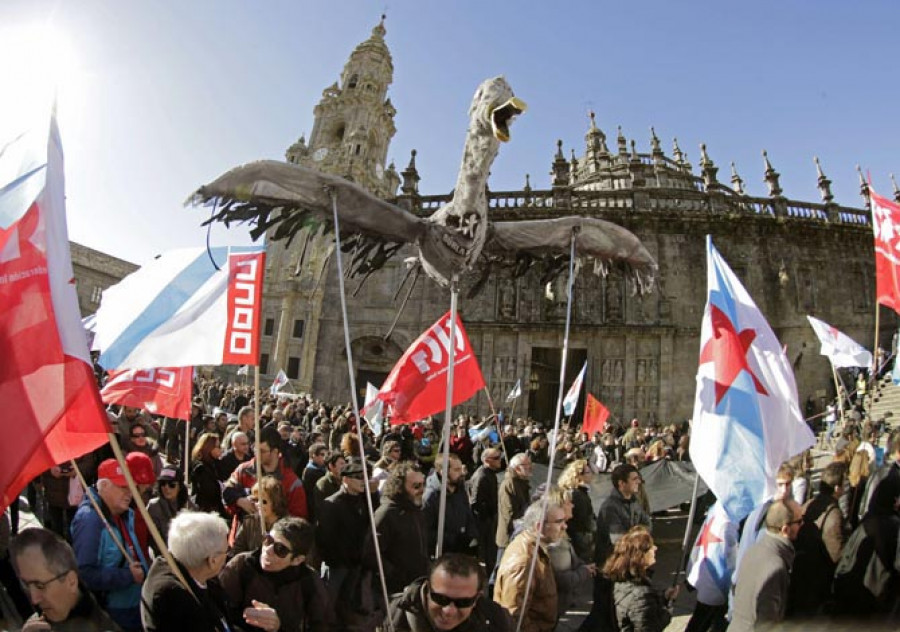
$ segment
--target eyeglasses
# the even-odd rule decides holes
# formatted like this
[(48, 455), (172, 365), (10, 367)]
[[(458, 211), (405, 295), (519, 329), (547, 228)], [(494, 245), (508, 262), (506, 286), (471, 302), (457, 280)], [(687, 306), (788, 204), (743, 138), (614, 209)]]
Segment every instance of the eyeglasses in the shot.
[(263, 539), (263, 545), (272, 548), (275, 555), (281, 558), (285, 558), (292, 554), (292, 552), (290, 548), (282, 543), (276, 541), (271, 534), (266, 534)]
[(461, 609), (472, 608), (478, 599), (479, 595), (477, 594), (471, 597), (455, 598), (436, 592), (429, 586), (428, 590), (431, 599), (434, 603), (443, 608), (453, 604), (456, 608)]
[(177, 488), (180, 482), (176, 481), (160, 481), (160, 487), (167, 488)]
[(42, 592), (46, 590), (49, 584), (66, 576), (71, 571), (67, 570), (45, 581), (36, 581), (38, 580), (26, 581), (20, 580), (20, 583), (25, 591), (32, 589), (35, 589)]

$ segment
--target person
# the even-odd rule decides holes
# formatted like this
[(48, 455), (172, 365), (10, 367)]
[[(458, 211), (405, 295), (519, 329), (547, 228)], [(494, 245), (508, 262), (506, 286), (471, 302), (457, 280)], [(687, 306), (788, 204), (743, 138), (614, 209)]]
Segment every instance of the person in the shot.
[(532, 470), (532, 464), (530, 458), (524, 453), (519, 453), (511, 458), (506, 474), (498, 492), (498, 520), (495, 541), (497, 548), (497, 556), (496, 564), (498, 565), (512, 533), (514, 521), (522, 517), (530, 501), (530, 481)]
[(158, 476), (163, 464), (159, 449), (155, 441), (151, 439), (148, 433), (148, 426), (140, 422), (133, 422), (129, 430), (130, 445), (129, 452), (137, 452), (145, 454), (150, 458), (152, 463), (154, 474)]
[(222, 502), (222, 489), (218, 474), (217, 462), (222, 453), (218, 435), (214, 433), (204, 433), (197, 440), (192, 452), (192, 459), (190, 476), (191, 494), (191, 499), (201, 512), (215, 512), (224, 517), (228, 516)]
[(315, 528), (304, 519), (289, 516), (276, 522), (271, 531), (264, 536), (261, 548), (255, 551), (241, 553), (230, 560), (220, 575), (220, 582), (232, 605), (232, 619), (241, 616), (250, 630), (260, 629), (270, 632), (281, 630), (305, 630), (317, 632), (333, 629), (333, 614), (324, 582), (304, 563), (314, 544)]
[(557, 594), (557, 615), (561, 616), (576, 604), (581, 596), (582, 587), (590, 584), (590, 579), (597, 574), (596, 566), (592, 563), (586, 564), (576, 553), (568, 532), (572, 519), (574, 506), (571, 489), (563, 489), (556, 485), (547, 486), (543, 484), (538, 489), (542, 491), (535, 500), (539, 499), (546, 489), (550, 502), (562, 506), (566, 523), (566, 530), (556, 542), (548, 544), (547, 549), (556, 582)]
[[(124, 630), (140, 630), (141, 622), (139, 606), (143, 581), (149, 566), (134, 529), (134, 513), (130, 507), (132, 496), (119, 463), (114, 459), (108, 459), (99, 464), (97, 486), (88, 490), (73, 520), (71, 528), (73, 545), (78, 565), (78, 573), (87, 588), (106, 597), (104, 605), (111, 618)], [(128, 559), (123, 556), (113, 537), (128, 551)], [(104, 514), (98, 515), (90, 500), (92, 496)]]
[[(369, 467), (366, 462), (354, 456), (345, 465), (341, 474), (341, 489), (324, 500), (318, 507), (319, 524), (317, 537), (318, 549), (322, 559), (322, 576), (327, 579), (327, 589), (339, 623), (345, 629), (365, 628), (366, 616), (371, 614), (364, 605), (358, 602), (357, 588), (370, 578), (364, 577), (361, 547), (347, 544), (363, 542), (370, 529), (367, 500), (365, 495), (364, 466)], [(373, 509), (378, 509), (379, 499), (375, 487), (378, 483), (370, 478), (370, 493)]]
[(252, 452), (249, 439), (246, 433), (239, 431), (232, 435), (231, 446), (219, 460), (217, 465), (218, 469), (218, 476), (219, 480), (226, 480), (238, 466), (252, 458)]
[(254, 483), (250, 497), (256, 500), (259, 514), (246, 514), (242, 519), (229, 552), (231, 556), (244, 552), (256, 550), (261, 546), (264, 534), (269, 532), (276, 522), (280, 519), (288, 516), (288, 502), (280, 481), (273, 476), (263, 476), (261, 480)]
[(254, 441), (255, 437), (255, 415), (253, 407), (242, 405), (237, 414), (238, 418), (236, 423), (230, 424), (226, 430), (225, 439), (223, 444), (226, 449), (230, 448), (236, 433), (241, 432), (247, 436), (251, 445)]
[[(494, 600), (508, 611), (515, 621), (522, 617), (521, 629), (527, 632), (550, 632), (556, 628), (558, 612), (557, 586), (547, 547), (560, 540), (566, 529), (564, 508), (552, 501), (546, 502), (546, 514), (544, 500), (540, 499), (528, 506), (523, 518), (522, 531), (509, 544), (505, 550), (497, 571), (494, 593)], [(530, 571), (533, 555), (537, 555), (533, 575)], [(526, 600), (526, 592), (530, 575), (531, 587)]]
[(173, 466), (168, 466), (162, 469), (157, 480), (157, 493), (150, 501), (147, 506), (148, 512), (162, 537), (166, 540), (171, 520), (183, 509), (195, 509), (193, 503), (189, 500), (187, 490), (183, 483), (181, 470)]
[[(44, 490), (45, 510), (45, 526), (64, 538), (68, 539), (70, 526), (81, 500), (83, 496), (83, 489), (76, 475), (75, 469), (71, 463), (63, 463), (47, 470), (40, 478)], [(75, 461), (87, 481), (93, 481), (96, 475), (96, 471), (98, 460), (93, 452), (84, 455)]]
[(342, 478), (341, 473), (348, 459), (340, 452), (336, 451), (329, 454), (325, 461), (327, 473), (316, 482), (315, 491), (310, 502), (315, 507), (314, 514), (323, 501), (341, 489), (341, 484)]
[[(444, 526), (442, 550), (447, 552), (474, 553), (476, 549), (479, 535), (475, 517), (471, 509), (465, 485), (465, 471), (459, 455), (452, 453), (448, 454)], [(444, 453), (439, 453), (435, 461), (435, 471), (426, 479), (426, 487), (423, 499), (423, 509), (429, 541), (429, 552), (437, 549), (438, 529)]]
[(378, 484), (379, 492), (383, 487), (384, 482), (388, 478), (390, 469), (400, 460), (401, 452), (401, 445), (399, 441), (391, 440), (385, 440), (381, 447), (381, 457), (373, 466), (373, 478)]
[(594, 560), (594, 536), (596, 529), (595, 515), (589, 493), (590, 483), (593, 477), (593, 473), (586, 459), (577, 459), (566, 466), (557, 483), (562, 490), (571, 490), (572, 500), (572, 516), (567, 525), (567, 533), (577, 556), (582, 560)]
[(271, 475), (279, 479), (288, 501), (288, 515), (307, 518), (307, 501), (302, 483), (283, 461), (280, 452), (281, 439), (275, 427), (262, 428), (257, 448), (258, 453), (249, 461), (240, 465), (229, 478), (222, 492), (222, 497), (228, 512), (233, 515), (233, 529), (235, 533), (243, 515), (257, 515), (257, 506), (249, 497), (248, 492), (256, 481), (256, 459), (260, 460), (263, 475)]
[(765, 521), (766, 529), (761, 538), (748, 551), (736, 575), (732, 619), (727, 632), (753, 631), (759, 624), (771, 625), (785, 619), (790, 583), (790, 569), (794, 559), (793, 542), (796, 538), (803, 519), (802, 508), (793, 499), (785, 498), (773, 502), (766, 513)]
[(382, 629), (392, 629), (398, 632), (445, 632), (449, 631), (484, 632), (512, 632), (516, 628), (509, 614), (495, 602), (483, 596), (485, 576), (480, 564), (472, 557), (456, 553), (448, 553), (435, 560), (428, 577), (415, 580), (399, 595), (391, 603)]
[(653, 589), (650, 580), (651, 570), (655, 563), (657, 547), (646, 527), (638, 524), (617, 540), (603, 567), (603, 575), (613, 583), (613, 597), (617, 622), (621, 632), (662, 632), (671, 621), (671, 611), (668, 605), (677, 597), (679, 586), (671, 587), (664, 592)]
[(479, 533), (480, 557), (487, 568), (492, 568), (497, 559), (497, 549), (496, 538), (498, 515), (498, 474), (501, 464), (501, 453), (499, 449), (492, 447), (481, 451), (481, 465), (475, 472), (470, 480), (471, 498), (471, 507), (476, 519)]
[(811, 616), (819, 613), (831, 596), (832, 580), (846, 540), (844, 521), (839, 504), (839, 499), (843, 493), (847, 467), (845, 463), (832, 462), (826, 466), (821, 476), (818, 494), (803, 506), (803, 521), (794, 544), (795, 556), (792, 568), (788, 610), (790, 617)]
[(73, 550), (61, 537), (48, 529), (31, 527), (23, 530), (13, 540), (10, 547), (10, 558), (19, 580), (36, 611), (26, 622), (23, 631), (52, 630), (78, 632), (98, 632), (110, 630), (119, 631), (119, 627), (99, 605), (89, 590), (79, 582), (76, 557)]
[(230, 619), (227, 598), (216, 578), (222, 569), (226, 559), (228, 529), (225, 520), (213, 513), (204, 513), (187, 510), (180, 513), (171, 521), (168, 546), (177, 569), (173, 569), (165, 557), (156, 557), (141, 591), (141, 617), (145, 632), (167, 632), (171, 630), (188, 630), (192, 632), (231, 632), (234, 622)]
[[(429, 563), (428, 540), (422, 508), (424, 489), (424, 477), (413, 462), (402, 462), (393, 469), (385, 485), (379, 508), (375, 511), (374, 518), (382, 564), (384, 568), (384, 579), (389, 593), (400, 592), (413, 581), (427, 574)], [(366, 535), (363, 550), (363, 563), (365, 568), (374, 571), (378, 569), (374, 539), (370, 530)]]
[(886, 478), (875, 488), (867, 513), (847, 541), (835, 571), (834, 586), (836, 613), (854, 615), (859, 617), (882, 616), (886, 613), (897, 612), (898, 597), (900, 593), (900, 550), (897, 543), (900, 538), (900, 485), (896, 479)]
[[(638, 498), (642, 483), (642, 479), (636, 467), (627, 463), (615, 467), (611, 474), (612, 490), (610, 494), (602, 503), (597, 514), (594, 559), (597, 568), (603, 568), (617, 541), (635, 526), (643, 526), (651, 530), (651, 519)], [(591, 611), (583, 623), (581, 630), (602, 629), (616, 629), (616, 613), (613, 598), (613, 585), (605, 575), (599, 573), (594, 576), (594, 597)]]
[[(328, 450), (326, 445), (321, 442), (315, 442), (310, 445), (308, 451), (309, 459), (301, 477), (303, 488), (307, 499), (314, 499), (317, 483), (321, 477), (325, 476), (327, 470), (325, 465), (325, 461), (328, 455)], [(315, 502), (308, 502), (307, 512), (310, 520), (315, 523)]]

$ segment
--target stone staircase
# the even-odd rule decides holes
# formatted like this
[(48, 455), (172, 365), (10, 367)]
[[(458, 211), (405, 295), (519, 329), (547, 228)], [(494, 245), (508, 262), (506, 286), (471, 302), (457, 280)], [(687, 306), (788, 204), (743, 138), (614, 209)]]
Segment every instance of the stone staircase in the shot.
[[(885, 426), (886, 430), (900, 425), (900, 385), (893, 384), (890, 372), (880, 380), (875, 395), (869, 408), (870, 418), (877, 421), (885, 418)], [(888, 432), (886, 431), (880, 438), (882, 443), (887, 438)]]

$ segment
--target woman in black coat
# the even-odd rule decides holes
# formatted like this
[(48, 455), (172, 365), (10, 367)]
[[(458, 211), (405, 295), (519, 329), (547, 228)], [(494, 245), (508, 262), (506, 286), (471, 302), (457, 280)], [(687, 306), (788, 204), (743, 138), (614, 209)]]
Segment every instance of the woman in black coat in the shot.
[(218, 435), (214, 433), (205, 433), (199, 437), (193, 450), (190, 477), (191, 499), (201, 512), (216, 512), (228, 519), (222, 501), (222, 490), (218, 473), (217, 462), (222, 452)]
[(678, 587), (669, 588), (664, 593), (653, 588), (649, 579), (649, 570), (655, 563), (656, 547), (647, 529), (642, 526), (635, 526), (617, 541), (611, 554), (604, 565), (603, 573), (610, 581), (614, 582), (613, 593), (617, 621), (621, 632), (662, 632), (671, 621), (671, 613), (668, 604), (675, 599), (678, 593)]

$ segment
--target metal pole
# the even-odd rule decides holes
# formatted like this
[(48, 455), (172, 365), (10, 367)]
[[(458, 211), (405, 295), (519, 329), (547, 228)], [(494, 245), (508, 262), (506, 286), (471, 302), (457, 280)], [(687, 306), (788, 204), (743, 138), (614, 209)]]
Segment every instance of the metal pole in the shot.
[(681, 573), (686, 571), (686, 567), (689, 556), (689, 551), (688, 547), (696, 510), (696, 504), (699, 481), (699, 474), (695, 473), (695, 479), (692, 492), (691, 503), (682, 546), (682, 558), (681, 563), (674, 576), (672, 587), (676, 586)]
[(186, 426), (184, 436), (184, 456), (183, 463), (184, 469), (183, 476), (186, 489), (188, 488), (189, 481), (190, 457), (190, 449), (189, 445), (190, 439), (190, 430), (191, 420), (189, 419), (185, 421)]
[(447, 381), (447, 390), (445, 408), (445, 417), (444, 426), (442, 430), (443, 452), (441, 478), (441, 487), (437, 530), (437, 542), (435, 554), (436, 559), (441, 556), (443, 546), (449, 461), (450, 430), (452, 425), (452, 411), (456, 342), (457, 335), (456, 328), (458, 293), (458, 275), (454, 274), (451, 279), (451, 298), (450, 321)]
[[(374, 508), (369, 488), (370, 480), (367, 465), (365, 459), (365, 452), (360, 420), (360, 416), (353, 363), (352, 349), (350, 344), (349, 327), (341, 252), (340, 247), (340, 228), (337, 207), (337, 195), (333, 188), (327, 187), (332, 203), (335, 238), (335, 254), (344, 333), (344, 337), (351, 394), (351, 399), (356, 420), (356, 432), (358, 437), (360, 456), (363, 463), (363, 475), (369, 520), (372, 534), (382, 593), (385, 603), (385, 608), (389, 608), (390, 596), (387, 588), (382, 558), (374, 515)], [(393, 622), (390, 616), (386, 617), (389, 632), (394, 632)]]
[(560, 371), (560, 379), (558, 399), (555, 415), (553, 436), (551, 441), (546, 486), (542, 501), (541, 519), (537, 526), (538, 532), (528, 574), (522, 608), (516, 627), (516, 632), (521, 632), (528, 603), (529, 594), (533, 580), (540, 544), (541, 533), (549, 501), (549, 488), (552, 481), (553, 467), (555, 458), (564, 394), (566, 368), (571, 320), (571, 312), (574, 287), (574, 269), (576, 242), (578, 227), (572, 231), (570, 252), (569, 273), (566, 318), (564, 334), (564, 340)]
[[(257, 484), (261, 486), (262, 470), (259, 447), (261, 431), (260, 422), (260, 378), (259, 365), (257, 364), (255, 368), (254, 379), (254, 388), (255, 392), (254, 403), (254, 413), (255, 419), (254, 423), (255, 437), (255, 451), (254, 455), (256, 467), (256, 478)], [(264, 518), (261, 512), (257, 510), (262, 535), (266, 535), (267, 531)]]

